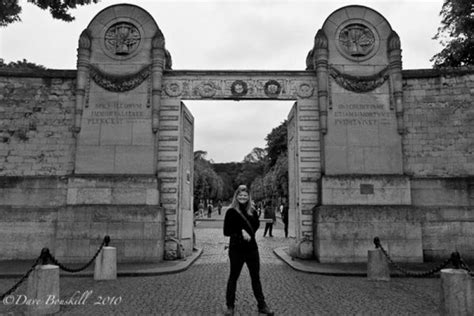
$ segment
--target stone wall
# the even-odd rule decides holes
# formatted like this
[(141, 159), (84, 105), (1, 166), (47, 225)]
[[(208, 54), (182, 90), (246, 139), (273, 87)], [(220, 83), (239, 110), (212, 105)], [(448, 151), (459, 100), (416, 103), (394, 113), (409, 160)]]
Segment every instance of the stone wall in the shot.
[(395, 261), (410, 262), (422, 262), (422, 226), (421, 213), (412, 207), (400, 205), (393, 206), (381, 205), (377, 206), (367, 205), (359, 205), (323, 206), (316, 207), (314, 216), (315, 226), (317, 226), (316, 233), (315, 251), (318, 255), (318, 259), (322, 262), (365, 262), (367, 258), (367, 251), (374, 248), (373, 238), (378, 236), (382, 244)]
[(111, 246), (117, 247), (117, 254), (119, 262), (130, 262), (139, 261), (144, 262), (161, 261), (164, 248), (164, 211), (156, 205), (158, 197), (156, 179), (127, 177), (87, 179), (69, 176), (59, 177), (0, 177), (0, 249), (1, 247), (0, 260), (11, 259), (31, 259), (37, 257), (43, 247), (49, 247), (54, 256), (63, 262), (84, 262), (92, 257), (106, 234), (112, 237)]
[[(144, 255), (148, 246), (139, 250), (124, 240), (153, 239), (155, 253), (164, 248), (164, 224), (175, 220), (172, 209), (166, 210), (167, 214), (159, 207), (160, 193), (167, 195), (160, 198), (176, 198), (176, 188), (164, 186), (167, 192), (159, 192), (155, 176), (135, 182), (135, 190), (123, 189), (128, 180), (117, 175), (119, 182), (103, 180), (98, 190), (96, 180), (85, 181), (73, 176), (75, 141), (72, 129), (76, 71), (13, 72), (2, 70), (0, 74), (0, 198), (0, 237), (6, 258), (33, 258), (45, 244), (57, 251), (59, 255), (73, 261), (90, 254), (100, 241), (96, 227), (119, 236), (122, 249), (118, 255), (134, 261)], [(424, 259), (441, 258), (454, 249), (460, 249), (466, 257), (473, 257), (474, 183), (474, 69), (448, 70), (407, 70), (403, 72), (404, 129), (403, 142), (403, 160), (404, 174), (410, 178), (410, 191), (412, 204), (418, 215)], [(359, 220), (355, 213), (352, 220), (339, 223), (342, 235), (334, 236), (335, 240), (354, 237), (343, 233), (345, 223), (359, 222), (359, 226), (372, 233), (370, 221)], [(319, 214), (314, 216), (313, 221), (318, 226), (314, 236), (322, 241), (327, 240), (324, 234), (325, 225), (334, 225)], [(144, 212), (140, 223), (125, 214), (129, 211), (137, 215), (140, 209)], [(88, 220), (77, 223), (73, 220), (76, 213), (83, 214)], [(76, 233), (85, 234), (81, 246), (77, 248)], [(80, 254), (66, 252), (70, 247), (79, 249)], [(97, 222), (97, 210), (102, 210), (103, 217)], [(150, 233), (149, 221), (158, 223)], [(412, 225), (418, 225), (413, 222), (403, 229), (407, 232)], [(315, 245), (315, 253), (321, 250), (322, 245)], [(119, 214), (115, 223), (111, 214)], [(347, 219), (347, 210), (340, 206)], [(365, 239), (371, 246), (368, 234)], [(77, 232), (68, 234), (72, 228)], [(89, 205), (95, 205), (93, 212)], [(166, 155), (158, 154), (158, 159)]]
[(415, 70), (405, 71), (403, 83), (405, 134), (403, 138), (404, 164), (404, 173), (416, 177), (459, 177), (474, 176), (474, 68), (456, 71), (424, 70)]
[(54, 71), (50, 70), (43, 73), (21, 72), (0, 72), (0, 176), (31, 176), (64, 175), (71, 174), (73, 167), (73, 160), (74, 140), (72, 131), (73, 121), (73, 111), (75, 99), (74, 90), (75, 84), (73, 71)]

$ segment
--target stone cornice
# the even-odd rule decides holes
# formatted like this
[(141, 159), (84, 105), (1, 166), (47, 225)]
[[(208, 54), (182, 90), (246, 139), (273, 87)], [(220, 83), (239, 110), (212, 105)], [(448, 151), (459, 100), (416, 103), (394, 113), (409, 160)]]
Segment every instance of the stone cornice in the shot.
[[(197, 76), (201, 75), (222, 76), (229, 75), (229, 74), (246, 76), (247, 75), (253, 75), (257, 76), (262, 75), (268, 76), (275, 75), (313, 76), (315, 71), (295, 70), (165, 70), (164, 75), (169, 77), (176, 76), (190, 75)], [(0, 76), (7, 77), (55, 78), (74, 79), (76, 78), (77, 72), (75, 69), (50, 69), (40, 70), (18, 69), (0, 68)], [(468, 74), (474, 74), (474, 66), (466, 66), (468, 67), (431, 69), (408, 69), (402, 70), (403, 79), (429, 78), (438, 77), (446, 75), (454, 75), (460, 76)]]

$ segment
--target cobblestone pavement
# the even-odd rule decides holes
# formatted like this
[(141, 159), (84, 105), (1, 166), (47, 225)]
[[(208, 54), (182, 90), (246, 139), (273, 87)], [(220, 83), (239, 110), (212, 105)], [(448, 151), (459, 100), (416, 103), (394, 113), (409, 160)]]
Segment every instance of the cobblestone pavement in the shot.
[[(59, 314), (64, 315), (217, 315), (222, 314), (225, 298), (225, 290), (229, 269), (227, 255), (224, 249), (225, 240), (222, 234), (221, 223), (198, 223), (196, 231), (198, 246), (205, 248), (202, 256), (187, 270), (181, 273), (148, 277), (124, 277), (114, 281), (95, 281), (89, 278), (60, 278), (61, 298), (66, 299), (89, 291), (93, 292), (83, 305), (63, 305)], [(296, 271), (280, 260), (273, 254), (272, 249), (288, 243), (279, 224), (272, 237), (262, 238), (263, 229), (257, 231), (261, 257), (261, 277), (268, 304), (275, 310), (277, 315), (437, 315), (439, 296), (439, 279), (425, 279), (395, 278), (388, 282), (370, 282), (361, 277), (339, 277), (308, 274)], [(257, 315), (256, 304), (252, 293), (248, 271), (244, 268), (238, 284), (236, 308), (237, 315)], [(26, 309), (24, 305), (10, 305), (0, 304), (0, 315), (22, 315)], [(0, 279), (0, 294), (14, 284), (16, 279)], [(25, 294), (25, 289), (22, 285), (15, 295)]]

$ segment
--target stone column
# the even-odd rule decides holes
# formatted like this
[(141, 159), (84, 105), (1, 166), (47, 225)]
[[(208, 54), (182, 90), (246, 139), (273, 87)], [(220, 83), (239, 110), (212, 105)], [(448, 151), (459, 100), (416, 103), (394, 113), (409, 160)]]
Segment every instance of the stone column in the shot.
[(74, 119), (74, 132), (76, 136), (79, 133), (81, 128), (81, 122), (86, 92), (86, 88), (88, 84), (89, 76), (89, 67), (91, 51), (91, 37), (89, 29), (85, 29), (81, 34), (79, 39), (79, 43), (77, 51), (77, 66), (76, 89), (75, 118)]
[(59, 299), (60, 299), (59, 286), (59, 267), (55, 265), (46, 264), (48, 265), (38, 265), (29, 276), (27, 284), (27, 293), (26, 297), (30, 300), (36, 303), (28, 305), (27, 314), (30, 315), (50, 315), (59, 312), (60, 308)]
[(463, 316), (474, 315), (474, 305), (472, 289), (472, 281), (468, 272), (461, 269), (443, 269), (441, 272), (440, 315), (456, 315)]
[(393, 98), (393, 102), (395, 107), (397, 123), (397, 130), (399, 134), (403, 134), (404, 129), (403, 118), (403, 103), (402, 80), (402, 63), (401, 56), (400, 39), (398, 34), (393, 30), (388, 39), (387, 44), (387, 48), (389, 63), (389, 71), (391, 87), (391, 91)]
[(328, 40), (323, 30), (319, 29), (315, 37), (313, 52), (314, 50), (314, 61), (313, 61), (316, 71), (318, 87), (318, 101), (319, 105), (320, 125), (320, 129), (323, 134), (327, 134), (327, 126), (328, 104), (328, 57), (329, 53), (328, 48)]
[(153, 38), (152, 43), (152, 107), (152, 127), (153, 133), (157, 133), (159, 126), (159, 114), (161, 103), (162, 80), (165, 63), (165, 41), (162, 33), (158, 31)]

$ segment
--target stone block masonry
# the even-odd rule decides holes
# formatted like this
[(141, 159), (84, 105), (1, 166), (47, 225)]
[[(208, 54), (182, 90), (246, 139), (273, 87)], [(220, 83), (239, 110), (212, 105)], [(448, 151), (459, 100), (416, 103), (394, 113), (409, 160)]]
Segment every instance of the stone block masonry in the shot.
[(111, 245), (117, 248), (117, 257), (119, 262), (156, 262), (162, 260), (164, 248), (164, 210), (158, 206), (157, 180), (149, 177), (116, 177), (66, 177), (0, 177), (0, 246), (2, 250), (0, 260), (13, 259), (32, 259), (37, 257), (43, 247), (48, 247), (57, 259), (64, 262), (84, 262), (92, 257), (106, 234), (112, 237)]
[(66, 175), (72, 173), (73, 165), (74, 137), (72, 132), (75, 82), (72, 78), (75, 72), (46, 71), (42, 76), (23, 72), (7, 73), (0, 76), (0, 175), (7, 176), (49, 176)]
[(418, 177), (459, 177), (474, 176), (474, 69), (465, 69), (451, 72), (438, 70), (426, 71), (411, 70), (404, 73), (403, 87), (405, 111), (404, 117), (405, 125), (405, 134), (403, 138), (404, 160), (404, 173)]

